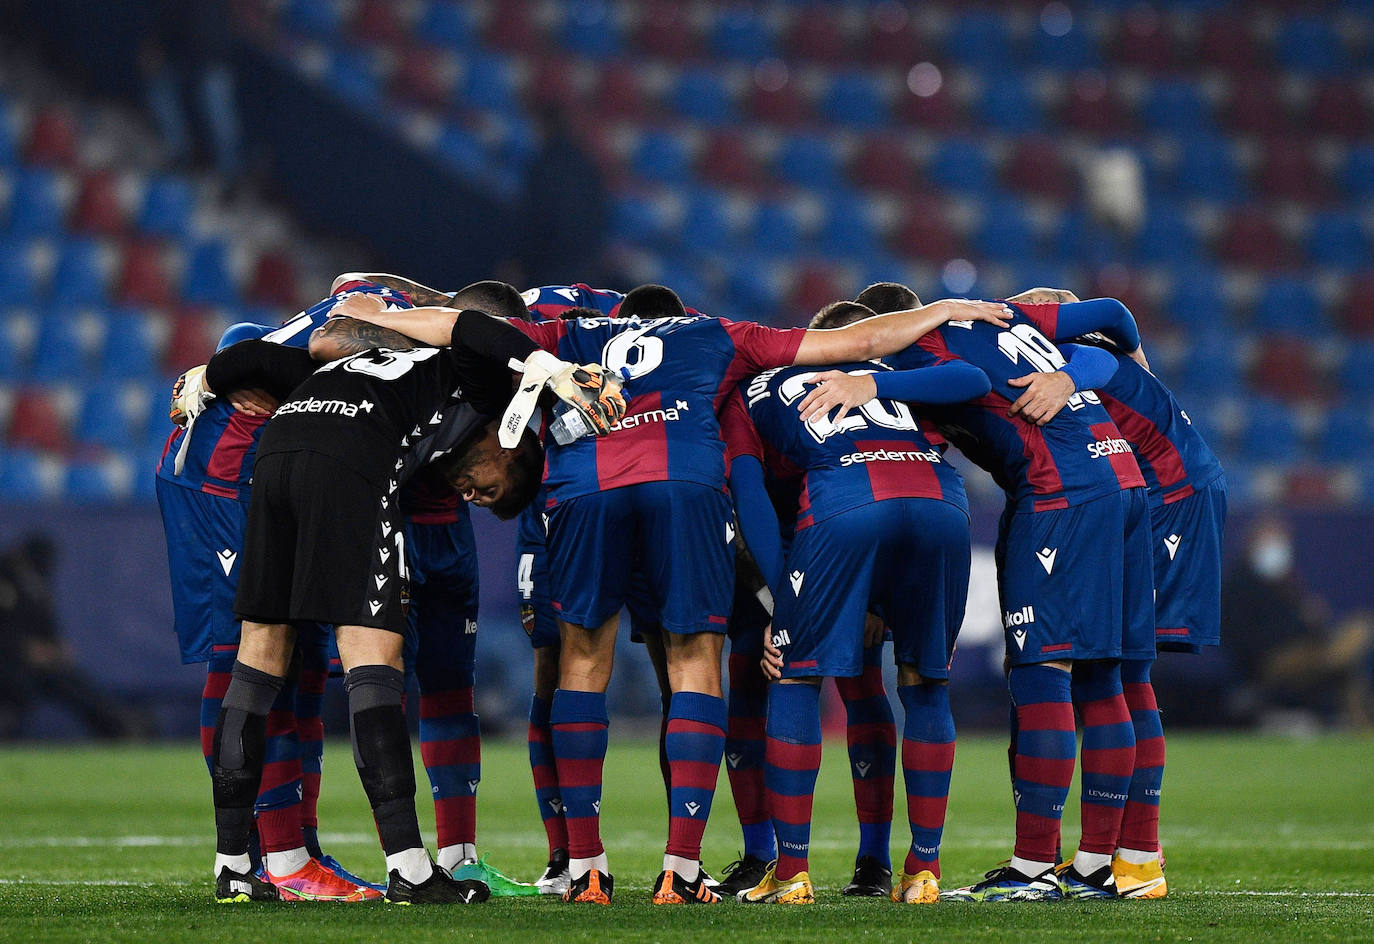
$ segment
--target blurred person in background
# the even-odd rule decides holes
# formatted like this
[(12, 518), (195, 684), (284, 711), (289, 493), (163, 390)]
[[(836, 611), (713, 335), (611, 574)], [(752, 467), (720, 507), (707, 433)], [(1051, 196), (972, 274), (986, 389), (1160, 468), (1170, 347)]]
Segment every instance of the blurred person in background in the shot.
[(37, 701), (48, 700), (64, 706), (84, 723), (90, 733), (101, 738), (122, 738), (151, 735), (151, 723), (138, 712), (114, 700), (75, 664), (71, 651), (59, 636), (52, 582), (56, 545), (49, 536), (33, 533), (0, 554), (0, 740), (19, 737), (25, 717)]
[(1374, 700), (1371, 696), (1371, 677), (1374, 673), (1374, 616), (1363, 610), (1336, 621), (1327, 602), (1306, 588), (1296, 569), (1292, 530), (1284, 519), (1272, 515), (1261, 518), (1251, 527), (1244, 550), (1222, 582), (1222, 612), (1224, 648), (1253, 699), (1261, 721), (1267, 711), (1310, 712), (1322, 723), (1347, 724), (1364, 729), (1374, 724)]

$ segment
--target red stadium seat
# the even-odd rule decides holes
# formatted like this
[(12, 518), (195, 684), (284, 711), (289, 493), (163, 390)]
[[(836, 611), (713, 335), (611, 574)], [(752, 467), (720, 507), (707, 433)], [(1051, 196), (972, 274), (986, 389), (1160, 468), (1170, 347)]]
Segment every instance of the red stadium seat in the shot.
[(1119, 299), (1130, 310), (1140, 326), (1144, 335), (1150, 338), (1161, 324), (1157, 309), (1144, 287), (1141, 272), (1131, 270), (1119, 265), (1109, 265), (1101, 268), (1095, 272), (1088, 292), (1082, 298), (1107, 297)]
[(762, 178), (759, 162), (746, 135), (735, 128), (713, 132), (697, 160), (698, 171), (702, 177), (711, 182), (747, 188), (756, 188), (760, 185)]
[(28, 161), (35, 165), (70, 167), (76, 163), (78, 132), (75, 119), (67, 109), (58, 105), (40, 110), (33, 123), (25, 153)]
[(934, 94), (924, 96), (915, 94), (908, 89), (900, 91), (894, 105), (894, 112), (899, 119), (920, 130), (948, 131), (962, 126), (964, 122), (962, 109), (950, 89), (950, 85), (947, 79)]
[(1320, 202), (1329, 198), (1331, 191), (1328, 181), (1303, 140), (1281, 136), (1266, 140), (1260, 149), (1261, 161), (1256, 174), (1256, 191), (1272, 198), (1292, 200), (1308, 204)]
[(119, 301), (124, 303), (159, 306), (167, 305), (174, 296), (165, 265), (162, 244), (152, 241), (140, 240), (127, 245), (117, 282), (116, 294)]
[(361, 41), (392, 46), (402, 43), (407, 38), (408, 30), (402, 21), (397, 9), (398, 5), (388, 0), (362, 0), (352, 20), (351, 29), (354, 36)]
[(1230, 13), (1215, 13), (1208, 16), (1202, 26), (1192, 56), (1198, 63), (1230, 72), (1262, 72), (1270, 68), (1270, 59), (1266, 52), (1256, 41), (1249, 22), (1246, 18)]
[(893, 239), (893, 249), (899, 253), (924, 259), (942, 264), (950, 259), (963, 256), (962, 241), (949, 223), (943, 202), (937, 197), (921, 197), (912, 200), (905, 206), (902, 220), (896, 229)]
[(1232, 75), (1230, 100), (1221, 108), (1222, 119), (1230, 130), (1243, 133), (1268, 135), (1280, 133), (1291, 126), (1291, 119), (1280, 97), (1277, 85), (1272, 73), (1251, 71)]
[[(830, 7), (820, 3), (798, 9), (792, 23), (785, 33), (782, 44), (783, 57), (788, 61), (807, 60), (835, 64), (853, 65), (853, 52), (849, 37)], [(868, 59), (868, 50), (864, 50), (865, 58)]]
[(411, 45), (398, 57), (397, 66), (390, 80), (390, 89), (393, 96), (402, 102), (433, 108), (444, 108), (451, 102), (457, 75), (457, 66), (452, 56), (446, 52), (427, 46)]
[(63, 453), (69, 448), (71, 441), (70, 432), (56, 401), (45, 391), (38, 387), (19, 392), (15, 400), (10, 419), (8, 438), (11, 447), (29, 448), (52, 452)]
[(700, 55), (700, 39), (687, 5), (666, 0), (645, 4), (634, 38), (635, 44), (649, 54), (677, 62), (684, 62)]
[(1305, 113), (1309, 130), (1318, 134), (1327, 134), (1350, 138), (1367, 134), (1374, 125), (1374, 117), (1367, 102), (1356, 85), (1346, 80), (1335, 80), (1325, 82), (1318, 86), (1311, 102)]
[(1064, 203), (1072, 199), (1076, 188), (1076, 178), (1070, 167), (1065, 164), (1061, 149), (1051, 137), (1037, 135), (1020, 139), (1003, 169), (1004, 180), (1012, 188), (1033, 195)]
[(287, 252), (269, 251), (258, 257), (248, 294), (250, 301), (295, 309), (300, 301), (300, 294), (298, 286), (298, 275), (294, 259)]
[(618, 62), (608, 66), (601, 74), (599, 91), (592, 99), (592, 106), (604, 119), (645, 119), (648, 109), (647, 98), (641, 85), (638, 72), (631, 64)]
[(1374, 271), (1366, 271), (1353, 276), (1347, 284), (1343, 301), (1336, 310), (1336, 317), (1345, 330), (1368, 337), (1374, 337)]
[(1116, 63), (1153, 72), (1163, 72), (1171, 70), (1178, 64), (1176, 57), (1179, 46), (1169, 28), (1169, 20), (1155, 8), (1143, 4), (1133, 8), (1119, 20), (1119, 31), (1114, 42)]
[(1308, 397), (1323, 392), (1316, 379), (1318, 374), (1310, 349), (1300, 336), (1272, 336), (1264, 339), (1259, 354), (1250, 370), (1250, 383), (1267, 394), (1289, 399)]
[(1340, 502), (1338, 483), (1333, 477), (1331, 468), (1309, 465), (1305, 465), (1291, 471), (1288, 475), (1286, 483), (1286, 502), (1295, 505), (1329, 505)]
[(747, 93), (747, 109), (752, 116), (761, 121), (790, 127), (802, 124), (811, 119), (811, 107), (794, 82), (789, 79), (780, 88), (762, 88), (756, 85)]
[(535, 68), (527, 93), (529, 100), (536, 105), (550, 105), (566, 108), (573, 108), (582, 96), (575, 80), (575, 61), (550, 52), (548, 56), (541, 56)]
[(868, 13), (867, 32), (858, 38), (854, 47), (862, 52), (863, 61), (895, 67), (905, 70), (919, 62), (932, 60), (935, 54), (929, 41), (921, 33), (918, 25), (910, 14), (909, 4), (874, 4)]
[(115, 236), (126, 232), (128, 221), (124, 208), (119, 199), (114, 175), (107, 171), (98, 171), (87, 175), (83, 178), (71, 215), (70, 226), (78, 232), (95, 235)]
[(1223, 260), (1234, 264), (1262, 269), (1276, 269), (1291, 265), (1295, 260), (1295, 252), (1284, 239), (1267, 213), (1255, 207), (1243, 207), (1236, 212), (1224, 227), (1216, 248), (1218, 254)]
[(509, 52), (533, 53), (540, 49), (543, 43), (543, 37), (531, 12), (531, 4), (524, 0), (498, 0), (493, 4), (487, 23), (486, 38), (492, 45)]
[(183, 309), (174, 317), (168, 345), (163, 358), (164, 369), (169, 374), (177, 374), (193, 366), (205, 364), (214, 353), (222, 327), (220, 319), (201, 310)]
[(875, 135), (865, 139), (849, 164), (849, 177), (863, 187), (899, 193), (910, 192), (916, 188), (920, 180), (913, 158), (903, 139), (896, 135)]
[(1111, 83), (1100, 72), (1088, 72), (1074, 77), (1060, 112), (1061, 121), (1070, 129), (1096, 135), (1113, 134), (1128, 130), (1133, 125), (1129, 110), (1117, 95)]
[(790, 303), (795, 310), (808, 316), (833, 301), (848, 297), (849, 287), (842, 285), (836, 272), (828, 266), (813, 263), (803, 266), (797, 277), (795, 285), (790, 297)]

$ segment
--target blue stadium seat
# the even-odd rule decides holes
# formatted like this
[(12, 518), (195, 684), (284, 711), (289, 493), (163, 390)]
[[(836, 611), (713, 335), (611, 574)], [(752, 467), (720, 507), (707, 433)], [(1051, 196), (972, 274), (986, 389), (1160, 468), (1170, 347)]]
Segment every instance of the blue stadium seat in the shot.
[(708, 44), (711, 51), (719, 56), (753, 62), (776, 55), (777, 35), (762, 14), (743, 5), (736, 5), (725, 9), (717, 14), (715, 23), (708, 29)]
[(414, 33), (417, 39), (458, 51), (470, 49), (478, 41), (473, 19), (474, 9), (470, 4), (453, 0), (434, 0), (423, 9), (417, 20)]
[(1220, 395), (1233, 395), (1245, 389), (1235, 335), (1218, 323), (1189, 332), (1192, 344), (1180, 372), (1180, 388), (1190, 391), (1189, 400), (1197, 400)]
[(691, 68), (683, 71), (670, 97), (672, 107), (684, 117), (714, 126), (731, 123), (736, 120), (736, 111), (732, 97), (724, 81), (716, 70), (704, 68)]
[(149, 318), (136, 310), (118, 310), (110, 314), (104, 347), (101, 358), (100, 375), (107, 378), (144, 379), (157, 375), (160, 355), (158, 336)]
[(338, 5), (327, 0), (289, 0), (283, 19), (288, 30), (313, 37), (331, 37), (339, 32), (341, 17)]
[(1347, 156), (1345, 164), (1340, 174), (1340, 181), (1347, 197), (1366, 201), (1374, 198), (1374, 144), (1365, 143), (1352, 147)]
[[(1316, 455), (1322, 462), (1374, 461), (1374, 415), (1368, 403), (1347, 403), (1332, 409), (1326, 416), (1323, 429), (1318, 440)], [(1374, 372), (1374, 361), (1367, 366)]]
[(1374, 340), (1362, 339), (1349, 342), (1346, 347), (1345, 358), (1340, 375), (1342, 387), (1349, 394), (1365, 397), (1374, 396)]
[(38, 380), (57, 381), (82, 377), (87, 371), (90, 352), (90, 341), (86, 332), (86, 327), (80, 318), (67, 314), (47, 314), (40, 319), (36, 346), (31, 359), (30, 376)]
[(1174, 183), (1178, 192), (1185, 196), (1234, 204), (1243, 197), (1245, 190), (1231, 141), (1223, 136), (1200, 133), (1189, 133), (1183, 141), (1178, 163), (1175, 168)]
[(330, 89), (353, 105), (361, 108), (382, 110), (385, 106), (385, 98), (381, 84), (376, 74), (373, 56), (364, 48), (348, 46), (335, 46), (328, 70), (327, 84)]
[(11, 301), (34, 300), (43, 295), (38, 273), (33, 263), (32, 243), (28, 240), (0, 237), (0, 297)]
[(155, 176), (149, 180), (137, 222), (138, 227), (148, 234), (163, 236), (184, 236), (189, 232), (195, 207), (195, 195), (191, 184), (186, 178), (170, 175)]
[(563, 22), (556, 32), (562, 45), (575, 54), (597, 60), (608, 59), (622, 52), (623, 44), (621, 25), (614, 6), (604, 0), (575, 0), (567, 8)]
[(616, 196), (612, 207), (610, 231), (613, 238), (631, 245), (656, 244), (666, 238), (671, 228), (671, 221), (662, 201), (654, 197), (629, 193), (621, 193)]
[(103, 459), (72, 462), (67, 472), (64, 494), (67, 499), (78, 504), (105, 504), (127, 500), (131, 494), (134, 476), (128, 460), (118, 456), (113, 456)]
[(1036, 241), (1031, 222), (1023, 204), (1019, 201), (1011, 198), (1001, 198), (986, 204), (983, 218), (974, 237), (974, 245), (980, 256), (996, 262), (1010, 263), (1036, 253)]
[(1261, 396), (1243, 399), (1245, 417), (1244, 423), (1238, 437), (1238, 441), (1243, 450), (1253, 456), (1264, 456), (1278, 459), (1293, 458), (1274, 448), (1276, 443), (1298, 443), (1302, 438), (1297, 419), (1291, 407), (1281, 401)]
[(1279, 276), (1266, 281), (1257, 300), (1251, 321), (1252, 327), (1266, 332), (1310, 335), (1323, 333), (1329, 330), (1320, 302), (1310, 282), (1304, 279), (1288, 276)]
[(1095, 39), (1085, 24), (1081, 20), (1073, 23), (1070, 29), (1061, 35), (1052, 35), (1043, 28), (1034, 29), (1029, 50), (1029, 63), (1036, 67), (1059, 72), (1076, 72), (1100, 66), (1101, 62)]
[(14, 175), (9, 204), (8, 231), (11, 236), (55, 235), (63, 230), (63, 211), (58, 189), (58, 175), (53, 171), (35, 168), (23, 168)]
[(87, 237), (73, 237), (64, 241), (60, 249), (49, 293), (52, 304), (60, 306), (91, 305), (103, 304), (107, 297), (106, 284), (108, 279), (100, 261), (101, 248), (97, 240)]
[(635, 173), (646, 180), (657, 183), (682, 185), (690, 182), (692, 175), (692, 161), (687, 143), (679, 136), (664, 130), (650, 130), (643, 134), (632, 156), (631, 166)]
[(752, 237), (748, 242), (757, 252), (771, 256), (794, 256), (800, 249), (802, 240), (800, 224), (789, 200), (776, 198), (760, 201), (752, 226)]
[(443, 128), (435, 142), (435, 152), (447, 165), (466, 177), (473, 179), (480, 178), (488, 173), (490, 164), (486, 148), (475, 134), (464, 128), (454, 124), (448, 124)]
[(819, 109), (826, 119), (836, 124), (868, 129), (877, 129), (886, 126), (890, 119), (888, 104), (879, 83), (871, 73), (853, 71), (837, 74), (821, 97)]
[(14, 378), (24, 375), (29, 357), (29, 349), (33, 340), (30, 336), (33, 327), (28, 316), (22, 312), (10, 311), (0, 317), (0, 378)]
[(816, 247), (827, 259), (863, 262), (881, 250), (879, 235), (872, 216), (868, 200), (858, 194), (846, 193), (832, 196), (827, 202), (825, 219), (816, 238)]
[(59, 462), (27, 449), (0, 449), (0, 499), (18, 503), (28, 503), (54, 498), (60, 491), (65, 473)]
[(238, 291), (231, 271), (228, 248), (223, 242), (216, 240), (206, 240), (192, 245), (189, 250), (181, 288), (181, 295), (186, 302), (193, 304), (236, 304), (239, 299)]
[(782, 180), (811, 190), (826, 192), (841, 189), (845, 178), (842, 164), (833, 142), (827, 137), (817, 134), (788, 135), (775, 155), (773, 163), (774, 175)]
[(460, 87), (463, 99), (474, 107), (503, 112), (517, 110), (516, 81), (514, 66), (507, 56), (486, 52), (473, 54), (468, 60)]
[(1098, 223), (1080, 208), (1071, 208), (1060, 216), (1054, 228), (1054, 255), (1081, 265), (1103, 265), (1129, 258), (1131, 254), (1119, 235)]
[(1320, 265), (1352, 270), (1369, 266), (1374, 249), (1356, 214), (1346, 210), (1328, 210), (1318, 213), (1314, 218), (1306, 242), (1306, 248), (1311, 261)]
[(1330, 75), (1345, 71), (1350, 66), (1333, 24), (1327, 16), (1301, 15), (1292, 18), (1281, 24), (1275, 40), (1275, 58), (1282, 67), (1292, 71), (1312, 75)]
[(1014, 134), (1028, 133), (1041, 130), (1044, 124), (1042, 110), (1028, 77), (1022, 74), (1009, 74), (994, 78), (984, 90), (978, 112), (984, 122), (994, 130)]
[(76, 415), (75, 436), (79, 441), (115, 449), (132, 448), (136, 443), (144, 421), (146, 411), (133, 410), (130, 406), (142, 406), (141, 398), (134, 404), (121, 383), (105, 381), (86, 386)]
[(1197, 237), (1182, 206), (1176, 203), (1160, 200), (1152, 200), (1146, 217), (1134, 240), (1134, 258), (1140, 262), (1148, 264), (1187, 264), (1198, 258), (1200, 249)]
[(985, 148), (975, 141), (967, 138), (952, 138), (939, 145), (927, 167), (927, 174), (934, 183), (941, 187), (972, 196), (984, 196), (994, 189), (994, 174), (990, 159)]
[(1145, 124), (1153, 129), (1187, 135), (1211, 130), (1214, 126), (1211, 110), (1198, 84), (1185, 79), (1158, 80), (1149, 88), (1140, 109), (1140, 114)]
[(1014, 60), (1005, 17), (998, 13), (980, 11), (959, 15), (945, 39), (944, 50), (948, 57), (958, 63), (986, 73), (1003, 72)]
[(11, 115), (7, 102), (0, 98), (0, 168), (5, 168), (17, 166), (19, 153)]
[(734, 240), (733, 235), (734, 226), (730, 218), (727, 198), (720, 192), (709, 188), (693, 187), (687, 192), (685, 211), (680, 228), (682, 244), (687, 247), (707, 248), (717, 251), (727, 249)]

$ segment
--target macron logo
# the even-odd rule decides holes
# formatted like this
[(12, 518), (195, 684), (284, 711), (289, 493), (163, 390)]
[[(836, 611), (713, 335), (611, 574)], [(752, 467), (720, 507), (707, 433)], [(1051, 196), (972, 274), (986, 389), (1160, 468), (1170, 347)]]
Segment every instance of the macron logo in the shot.
[(233, 567), (237, 557), (237, 553), (227, 548), (217, 552), (217, 557), (225, 575), (229, 575)]
[(728, 544), (734, 541), (736, 532), (733, 523), (727, 522), (725, 526), (725, 542)]
[(795, 596), (799, 596), (804, 579), (804, 572), (794, 570), (789, 576), (789, 581)]
[(868, 772), (871, 768), (871, 763), (866, 761), (859, 761), (854, 766), (859, 778), (863, 778), (867, 776)]
[(738, 753), (726, 754), (726, 759), (729, 767), (733, 769), (737, 768), (742, 759), (742, 755)]
[(1052, 549), (1048, 547), (1044, 547), (1040, 551), (1036, 552), (1036, 556), (1047, 574), (1051, 574), (1053, 569), (1057, 553), (1057, 548)]
[(1174, 559), (1181, 542), (1181, 536), (1176, 533), (1162, 539), (1171, 561)]
[(690, 816), (695, 816), (700, 810), (702, 806), (698, 803), (693, 801), (685, 803), (685, 807)]
[(375, 601), (368, 601), (372, 616), (376, 616), (381, 608), (381, 602)]

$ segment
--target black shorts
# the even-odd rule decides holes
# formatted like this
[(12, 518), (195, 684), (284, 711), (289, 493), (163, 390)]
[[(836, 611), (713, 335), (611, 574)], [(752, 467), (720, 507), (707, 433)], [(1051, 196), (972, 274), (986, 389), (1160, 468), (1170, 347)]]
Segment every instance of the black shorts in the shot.
[(373, 627), (404, 634), (406, 625), (403, 601), (406, 579), (403, 530), (396, 481), (380, 487), (331, 457), (304, 451), (260, 456), (255, 468), (235, 609), (237, 618), (260, 623), (315, 622)]

